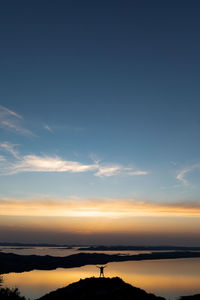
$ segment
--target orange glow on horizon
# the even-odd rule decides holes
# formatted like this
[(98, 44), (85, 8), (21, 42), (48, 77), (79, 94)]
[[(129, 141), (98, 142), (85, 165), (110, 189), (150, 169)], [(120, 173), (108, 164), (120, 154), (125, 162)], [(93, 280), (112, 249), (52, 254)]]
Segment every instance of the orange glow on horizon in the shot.
[(19, 216), (40, 216), (49, 217), (47, 216), (56, 217), (107, 217), (111, 218), (151, 216), (155, 217), (168, 216), (200, 217), (200, 202), (195, 202), (188, 203), (183, 202), (175, 203), (159, 203), (143, 201), (138, 201), (134, 199), (93, 199), (89, 200), (76, 198), (74, 199), (28, 199), (22, 200), (16, 199), (7, 198), (3, 199), (0, 199), (0, 215)]
[(26, 231), (48, 234), (53, 233), (58, 233), (63, 236), (66, 234), (85, 235), (103, 234), (108, 235), (118, 234), (122, 236), (134, 234), (136, 236), (143, 235), (156, 236), (169, 235), (173, 236), (177, 235), (182, 236), (185, 234), (199, 236), (198, 228), (200, 227), (200, 205), (198, 202), (188, 203), (157, 203), (137, 201), (133, 199), (100, 199), (88, 200), (76, 198), (67, 200), (68, 199), (27, 199), (23, 200), (6, 198), (7, 199), (0, 199), (0, 231), (9, 232), (15, 228), (15, 232), (21, 232), (22, 237)]

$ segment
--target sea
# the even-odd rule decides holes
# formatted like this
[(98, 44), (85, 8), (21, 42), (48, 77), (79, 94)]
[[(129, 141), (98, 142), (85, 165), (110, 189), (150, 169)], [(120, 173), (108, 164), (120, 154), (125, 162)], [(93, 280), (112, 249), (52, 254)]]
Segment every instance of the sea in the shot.
[[(126, 282), (136, 287), (143, 289), (149, 293), (153, 293), (171, 300), (177, 299), (181, 296), (187, 295), (200, 294), (200, 258), (187, 258), (185, 259), (174, 259), (134, 261), (116, 262), (108, 263), (104, 271), (106, 277), (120, 277)], [(87, 265), (80, 267), (66, 269), (62, 268), (58, 268), (54, 270), (35, 270), (27, 272), (17, 273), (9, 273), (3, 275), (3, 287), (15, 288), (18, 287), (22, 295), (31, 300), (36, 299), (49, 292), (66, 286), (69, 284), (88, 277), (99, 277), (99, 269), (94, 265)], [(77, 246), (70, 249), (63, 247), (10, 247), (0, 247), (0, 251), (8, 253), (14, 253), (24, 255), (39, 255), (66, 256), (83, 252), (87, 252), (92, 253), (92, 251), (80, 251)], [(98, 253), (115, 254), (132, 254), (149, 253), (152, 251), (123, 251), (98, 251)]]

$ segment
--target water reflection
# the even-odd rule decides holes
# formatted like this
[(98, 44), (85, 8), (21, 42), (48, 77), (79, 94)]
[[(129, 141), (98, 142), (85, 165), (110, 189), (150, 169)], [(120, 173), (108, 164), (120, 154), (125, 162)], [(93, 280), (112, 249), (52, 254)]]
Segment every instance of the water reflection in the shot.
[[(140, 261), (109, 263), (107, 268), (105, 270), (105, 276), (110, 277), (119, 276), (125, 281), (135, 286), (164, 297), (174, 299), (181, 295), (186, 295), (200, 293), (200, 258), (192, 258), (190, 259), (162, 260), (148, 261)], [(84, 267), (67, 269), (58, 269), (51, 271), (35, 271), (20, 273), (12, 273), (4, 275), (4, 286), (11, 287), (18, 287), (23, 295), (30, 299), (34, 299), (48, 292), (67, 285), (82, 278), (94, 276), (99, 277), (99, 270), (94, 266), (89, 265)]]

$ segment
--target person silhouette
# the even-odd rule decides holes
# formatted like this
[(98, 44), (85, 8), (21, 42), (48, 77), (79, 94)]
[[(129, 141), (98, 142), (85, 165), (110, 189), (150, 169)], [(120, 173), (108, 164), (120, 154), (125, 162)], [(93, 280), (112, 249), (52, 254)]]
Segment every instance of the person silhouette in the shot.
[(101, 277), (101, 276), (104, 277), (104, 268), (107, 266), (98, 266), (96, 267), (100, 269), (100, 276), (99, 277)]

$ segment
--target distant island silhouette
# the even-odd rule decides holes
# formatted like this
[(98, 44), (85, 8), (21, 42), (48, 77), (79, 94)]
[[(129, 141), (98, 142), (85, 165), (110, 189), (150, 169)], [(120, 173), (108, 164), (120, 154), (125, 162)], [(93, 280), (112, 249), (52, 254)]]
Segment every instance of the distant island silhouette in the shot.
[(169, 252), (156, 252), (139, 254), (131, 255), (125, 255), (115, 254), (111, 255), (103, 253), (80, 253), (63, 257), (58, 257), (46, 255), (47, 256), (31, 255), (16, 255), (18, 254), (0, 252), (0, 274), (3, 274), (11, 272), (19, 272), (30, 271), (35, 269), (42, 270), (50, 270), (58, 268), (69, 268), (78, 267), (90, 264), (91, 265), (104, 265), (110, 262), (131, 261), (166, 259), (189, 258), (195, 258), (200, 257), (200, 252), (180, 251), (171, 251)]
[(183, 296), (178, 299), (180, 300), (200, 300), (200, 294), (194, 294), (196, 295)]
[(0, 242), (0, 247), (9, 247), (15, 249), (27, 249), (27, 247), (31, 248), (36, 247), (44, 247), (64, 249), (71, 249), (75, 247), (79, 247), (78, 248), (77, 250), (90, 251), (125, 251), (129, 250), (138, 251), (157, 251), (162, 250), (187, 251), (200, 251), (200, 247), (196, 246), (185, 246), (163, 245), (157, 245), (153, 246), (149, 245), (111, 245), (107, 246), (103, 245), (83, 245), (73, 244), (67, 245), (69, 244), (37, 243), (30, 243), (4, 242)]
[(133, 246), (123, 245), (115, 245), (107, 246), (103, 245), (99, 245), (97, 246), (93, 246), (79, 247), (78, 250), (81, 251), (164, 251), (162, 250), (167, 251), (199, 251), (200, 249), (200, 247), (195, 247), (177, 246), (141, 246), (137, 245)]

